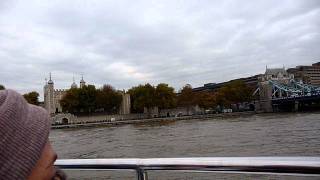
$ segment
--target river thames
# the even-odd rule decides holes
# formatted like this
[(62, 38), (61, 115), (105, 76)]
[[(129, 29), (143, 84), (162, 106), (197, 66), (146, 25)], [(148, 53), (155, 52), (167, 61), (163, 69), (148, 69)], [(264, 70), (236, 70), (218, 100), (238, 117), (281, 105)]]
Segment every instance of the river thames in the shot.
[[(60, 158), (146, 158), (169, 157), (212, 157), (235, 156), (320, 156), (320, 112), (315, 113), (264, 114), (241, 117), (231, 118), (223, 118), (199, 120), (186, 120), (176, 121), (125, 125), (109, 127), (99, 127), (67, 129), (56, 129), (51, 131), (50, 138), (54, 148)], [(264, 175), (227, 174), (207, 173), (161, 172), (151, 172), (147, 172), (150, 180), (155, 179), (248, 179), (319, 179), (319, 177), (303, 177)], [(134, 171), (67, 171), (70, 179), (134, 179), (136, 175)]]

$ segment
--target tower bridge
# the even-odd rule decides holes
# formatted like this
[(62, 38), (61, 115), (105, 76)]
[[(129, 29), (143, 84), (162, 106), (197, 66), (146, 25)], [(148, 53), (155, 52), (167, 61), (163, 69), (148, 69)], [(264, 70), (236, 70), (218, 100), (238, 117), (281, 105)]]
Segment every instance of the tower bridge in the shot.
[(295, 81), (293, 75), (286, 72), (284, 68), (282, 69), (266, 69), (266, 72), (260, 79), (258, 87), (253, 95), (259, 95), (259, 101), (258, 105), (261, 107), (257, 109), (267, 112), (278, 111), (282, 110), (291, 111), (296, 111), (320, 102), (320, 87), (303, 83), (302, 81)]

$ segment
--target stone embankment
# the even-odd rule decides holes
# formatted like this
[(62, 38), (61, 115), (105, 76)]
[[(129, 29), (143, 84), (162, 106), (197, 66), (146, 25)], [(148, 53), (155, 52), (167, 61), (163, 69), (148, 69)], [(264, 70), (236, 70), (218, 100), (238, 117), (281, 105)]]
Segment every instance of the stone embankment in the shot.
[(242, 116), (246, 116), (256, 114), (256, 112), (251, 111), (249, 112), (238, 112), (230, 113), (216, 114), (196, 115), (189, 116), (175, 117), (155, 118), (146, 119), (130, 120), (125, 120), (107, 121), (97, 122), (79, 123), (75, 124), (57, 125), (52, 125), (52, 129), (71, 128), (89, 127), (102, 126), (112, 126), (128, 124), (139, 124), (143, 123), (162, 122), (168, 121), (189, 120), (209, 119), (218, 118), (229, 118)]

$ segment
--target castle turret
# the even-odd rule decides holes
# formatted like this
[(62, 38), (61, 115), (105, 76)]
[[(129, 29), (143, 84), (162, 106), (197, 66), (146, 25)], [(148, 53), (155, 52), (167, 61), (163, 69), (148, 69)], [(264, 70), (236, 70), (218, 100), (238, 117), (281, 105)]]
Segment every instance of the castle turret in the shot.
[(86, 82), (83, 80), (83, 74), (82, 77), (80, 81), (80, 88), (83, 88), (84, 87)]
[(48, 84), (50, 84), (51, 85), (52, 83), (52, 87), (54, 83), (53, 82), (51, 78), (51, 73), (49, 73), (49, 79)]
[(77, 83), (76, 85), (75, 80), (73, 76), (73, 82), (71, 86), (71, 88), (77, 88)]
[(55, 107), (53, 106), (55, 106), (54, 99), (54, 83), (51, 78), (51, 72), (49, 76), (49, 81), (47, 82), (46, 83), (44, 87), (44, 100), (45, 108), (49, 113), (50, 114), (54, 114)]
[(130, 111), (131, 105), (130, 94), (126, 93), (124, 90), (121, 92), (122, 96), (122, 102), (121, 102), (119, 114), (126, 115), (124, 114), (128, 114), (132, 113)]

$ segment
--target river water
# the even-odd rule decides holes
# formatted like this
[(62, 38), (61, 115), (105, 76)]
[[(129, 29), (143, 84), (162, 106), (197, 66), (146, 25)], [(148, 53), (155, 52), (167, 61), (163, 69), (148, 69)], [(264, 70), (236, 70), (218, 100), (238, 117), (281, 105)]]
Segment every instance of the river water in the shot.
[[(57, 129), (51, 131), (50, 138), (54, 148), (60, 158), (135, 158), (180, 157), (248, 156), (320, 156), (320, 113), (291, 113), (289, 114), (263, 114), (233, 118), (222, 118), (199, 120), (185, 120), (181, 121), (126, 125), (109, 127), (103, 127), (71, 129)], [(299, 177), (267, 175), (222, 174), (210, 173), (159, 172), (149, 172), (149, 179), (243, 179), (319, 179), (319, 177)], [(70, 179), (135, 179), (135, 173), (123, 171), (118, 172), (104, 171), (67, 171)]]

